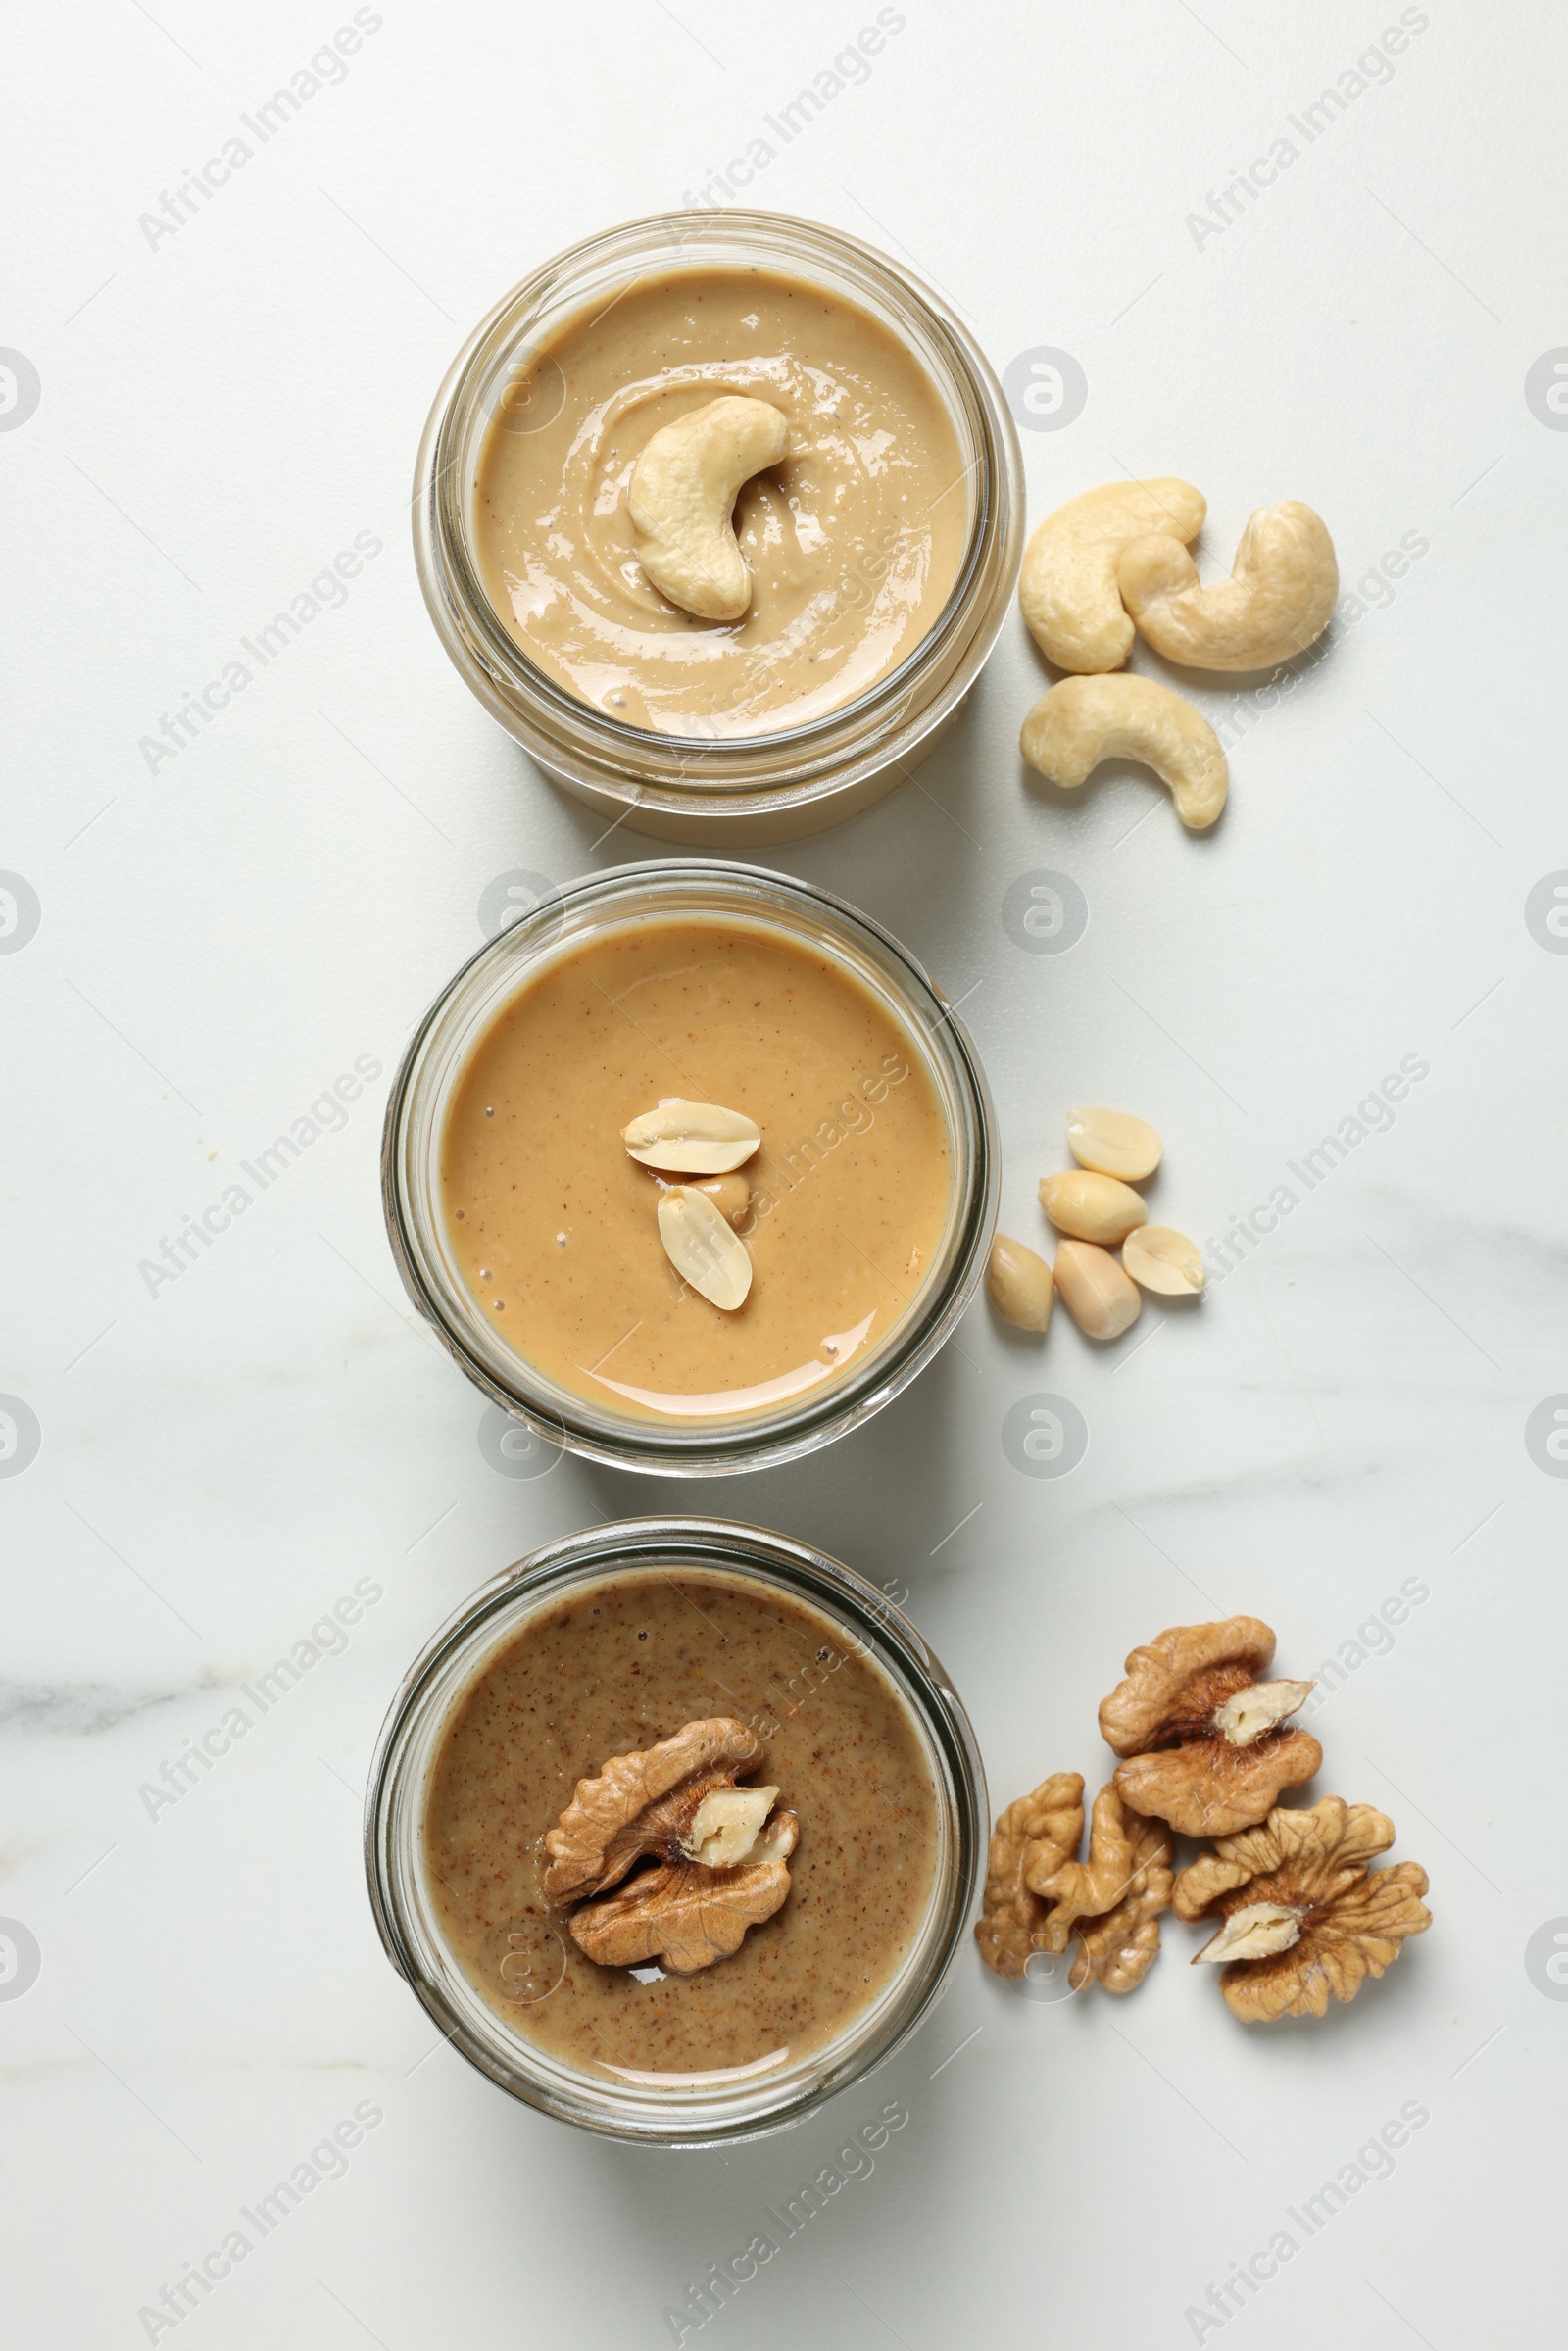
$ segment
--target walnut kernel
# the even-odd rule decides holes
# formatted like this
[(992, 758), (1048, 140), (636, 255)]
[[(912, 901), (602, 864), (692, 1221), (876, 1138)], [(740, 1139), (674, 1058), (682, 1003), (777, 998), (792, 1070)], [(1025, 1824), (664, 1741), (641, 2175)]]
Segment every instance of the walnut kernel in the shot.
[(1222, 1837), (1264, 1820), (1284, 1789), (1308, 1780), (1322, 1763), (1320, 1743), (1306, 1732), (1280, 1727), (1310, 1693), (1312, 1683), (1254, 1680), (1274, 1655), (1275, 1634), (1257, 1618), (1240, 1616), (1210, 1624), (1169, 1629), (1126, 1659), (1127, 1677), (1099, 1709), (1102, 1734), (1121, 1761), (1114, 1786), (1133, 1811), (1158, 1817), (1186, 1835)]
[(569, 1931), (586, 1955), (601, 1965), (623, 1968), (658, 1958), (671, 1973), (692, 1974), (737, 1951), (749, 1928), (780, 1909), (791, 1888), (787, 1860), (798, 1839), (799, 1823), (792, 1811), (776, 1815), (753, 1846), (749, 1860), (734, 1868), (715, 1868), (684, 1859), (644, 1871), (616, 1890), (584, 1904), (569, 1918)]
[(1220, 1987), (1233, 2012), (1246, 2022), (1270, 2022), (1284, 2015), (1325, 2015), (1330, 1995), (1349, 2002), (1368, 1976), (1381, 1977), (1409, 1936), (1427, 1930), (1432, 1917), (1421, 1898), (1429, 1886), (1426, 1872), (1411, 1862), (1373, 1872), (1362, 1865), (1394, 1842), (1395, 1825), (1379, 1811), (1330, 1796), (1311, 1808), (1272, 1810), (1265, 1824), (1217, 1840), (1215, 1849), (1178, 1874), (1172, 1901), (1177, 1915), (1188, 1920), (1218, 1915), (1220, 1930), (1195, 1960), (1224, 1966)]
[(715, 1788), (702, 1799), (680, 1843), (685, 1857), (710, 1868), (733, 1867), (749, 1859), (779, 1791), (778, 1787)]
[(1035, 1865), (1046, 1871), (1077, 1855), (1083, 1828), (1083, 1780), (1077, 1773), (1053, 1774), (1030, 1794), (1015, 1800), (998, 1817), (990, 1841), (982, 1916), (974, 1931), (983, 1960), (994, 1973), (1021, 1979), (1032, 1951), (1046, 1947), (1039, 1938), (1049, 1906), (1026, 1885), (1025, 1871)]
[(1081, 1947), (1068, 1976), (1075, 1991), (1094, 1980), (1115, 1994), (1132, 1989), (1159, 1953), (1159, 1915), (1170, 1905), (1173, 1880), (1171, 1836), (1164, 1824), (1133, 1814), (1111, 1783), (1097, 1794), (1092, 1813), (1088, 1861), (1068, 1859), (1054, 1869), (1026, 1865), (1025, 1881), (1030, 1890), (1054, 1905), (1043, 1929), (1043, 1948), (1060, 1954), (1074, 1938)]
[(1131, 1815), (1111, 1785), (1094, 1800), (1088, 1861), (1077, 1860), (1083, 1830), (1083, 1780), (1078, 1774), (1054, 1774), (1002, 1814), (992, 1836), (983, 1916), (975, 1931), (982, 1957), (996, 1974), (1023, 1977), (1032, 1951), (1062, 1954), (1073, 1940), (1080, 1946), (1067, 1978), (1074, 1991), (1095, 1981), (1121, 1994), (1139, 1983), (1159, 1949), (1158, 1916), (1169, 1904), (1171, 1893), (1171, 1838), (1163, 1825)]
[(747, 1727), (730, 1717), (693, 1722), (648, 1750), (612, 1758), (595, 1779), (578, 1781), (573, 1800), (544, 1840), (552, 1858), (543, 1881), (546, 1894), (561, 1901), (595, 1895), (617, 1884), (643, 1855), (657, 1851), (673, 1860), (701, 1800), (714, 1788), (732, 1786), (740, 1771), (760, 1760), (761, 1744)]
[[(573, 1938), (588, 1957), (605, 1966), (630, 1966), (657, 1956), (675, 1973), (692, 1973), (735, 1952), (749, 1928), (779, 1910), (791, 1887), (787, 1860), (799, 1837), (799, 1822), (790, 1811), (768, 1818), (778, 1788), (737, 1788), (737, 1775), (761, 1761), (762, 1746), (751, 1730), (731, 1717), (695, 1721), (647, 1750), (612, 1758), (594, 1779), (579, 1780), (572, 1802), (544, 1840), (551, 1857), (542, 1885), (555, 1901), (579, 1904), (567, 1923)], [(656, 1865), (629, 1876), (639, 1862), (651, 1858)]]

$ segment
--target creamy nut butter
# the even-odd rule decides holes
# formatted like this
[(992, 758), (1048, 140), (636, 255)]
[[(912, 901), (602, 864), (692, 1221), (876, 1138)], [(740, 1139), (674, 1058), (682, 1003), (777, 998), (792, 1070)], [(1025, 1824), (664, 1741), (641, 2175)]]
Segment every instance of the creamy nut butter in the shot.
[[(957, 579), (969, 527), (963, 458), (942, 396), (914, 355), (867, 313), (835, 293), (764, 269), (708, 267), (666, 271), (568, 319), (530, 360), (481, 448), (475, 485), (473, 533), (488, 598), (529, 657), (564, 688), (608, 715), (648, 731), (723, 739), (804, 725), (856, 700), (911, 654), (941, 613)], [(730, 624), (697, 618), (662, 596), (640, 563), (627, 495), (639, 455), (656, 432), (727, 394), (765, 401), (782, 413), (790, 432), (784, 460), (742, 484), (732, 519), (754, 589), (744, 616)]]
[[(951, 1142), (933, 1082), (909, 1036), (861, 984), (829, 956), (758, 920), (691, 915), (618, 924), (563, 951), (505, 1004), (475, 1044), (454, 1089), (440, 1142), (440, 1192), (450, 1249), (482, 1314), (508, 1347), (559, 1388), (622, 1413), (685, 1421), (760, 1412), (828, 1385), (882, 1345), (921, 1292), (943, 1236), (952, 1181)], [(729, 1245), (737, 1234), (752, 1262), (743, 1302), (728, 1312), (684, 1281), (661, 1236), (661, 1201), (682, 1178), (635, 1159), (623, 1135), (669, 1097), (725, 1108), (760, 1131), (760, 1145), (737, 1171), (710, 1179)]]
[[(938, 1851), (937, 1798), (919, 1735), (903, 1699), (864, 1648), (813, 1608), (769, 1587), (713, 1569), (633, 1569), (584, 1586), (531, 1617), (480, 1670), (454, 1706), (428, 1776), (422, 1852), (442, 1935), (466, 1977), (514, 2030), (558, 2059), (657, 2086), (781, 2065), (828, 2042), (874, 2001), (914, 1947), (932, 1897)], [(693, 1974), (599, 1965), (576, 1946), (563, 1910), (545, 1895), (546, 1836), (610, 1756), (649, 1748), (695, 1719), (739, 1717), (760, 1737), (763, 1755), (747, 1780), (767, 1783), (799, 1822), (787, 1899), (730, 1954)]]

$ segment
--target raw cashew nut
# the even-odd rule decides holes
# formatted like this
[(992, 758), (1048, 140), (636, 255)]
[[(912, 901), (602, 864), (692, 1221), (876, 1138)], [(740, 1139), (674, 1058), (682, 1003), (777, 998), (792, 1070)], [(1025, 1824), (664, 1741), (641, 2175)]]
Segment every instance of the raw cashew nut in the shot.
[(1173, 690), (1141, 676), (1070, 676), (1048, 691), (1034, 706), (1024, 722), (1019, 745), (1024, 759), (1051, 781), (1066, 789), (1081, 786), (1101, 760), (1118, 756), (1152, 766), (1170, 788), (1180, 820), (1193, 829), (1204, 829), (1215, 821), (1226, 803), (1229, 768), (1217, 736), (1197, 710)]
[(1042, 520), (1028, 543), (1020, 576), (1020, 603), (1027, 624), (1044, 653), (1057, 666), (1079, 674), (1117, 670), (1131, 652), (1135, 632), (1117, 590), (1117, 565), (1124, 546), (1151, 533), (1171, 533), (1179, 541), (1191, 540), (1200, 530), (1206, 511), (1202, 494), (1179, 478), (1163, 477), (1145, 482), (1130, 480), (1110, 483), (1077, 496)]
[(1166, 659), (1184, 665), (1222, 671), (1249, 671), (1288, 661), (1306, 650), (1328, 625), (1338, 597), (1339, 577), (1334, 546), (1322, 519), (1304, 503), (1291, 501), (1252, 513), (1240, 541), (1233, 577), (1204, 589), (1180, 534), (1140, 538), (1122, 547), (1118, 573), (1121, 598), (1148, 642)]
[(739, 487), (753, 474), (779, 462), (787, 452), (789, 433), (785, 416), (769, 403), (754, 398), (727, 394), (654, 433), (632, 470), (628, 499), (642, 564), (651, 581), (669, 601), (703, 619), (733, 621), (744, 616), (752, 597), (752, 580), (730, 521)]

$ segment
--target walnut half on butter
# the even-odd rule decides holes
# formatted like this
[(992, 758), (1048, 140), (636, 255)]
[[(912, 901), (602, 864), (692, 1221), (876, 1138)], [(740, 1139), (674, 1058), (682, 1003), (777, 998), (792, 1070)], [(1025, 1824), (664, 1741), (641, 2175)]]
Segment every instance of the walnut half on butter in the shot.
[[(570, 1934), (588, 1957), (605, 1966), (631, 1966), (656, 1957), (674, 1973), (693, 1973), (737, 1950), (749, 1928), (777, 1912), (791, 1890), (787, 1860), (799, 1837), (799, 1820), (787, 1811), (768, 1818), (779, 1791), (773, 1787), (738, 1788), (738, 1774), (761, 1762), (762, 1746), (751, 1730), (731, 1717), (695, 1721), (649, 1749), (612, 1758), (595, 1779), (579, 1781), (572, 1802), (544, 1840), (552, 1859), (543, 1879), (545, 1892), (556, 1901), (580, 1904), (568, 1921)], [(657, 1866), (629, 1876), (644, 1858)]]
[(747, 1861), (724, 1868), (683, 1859), (639, 1874), (617, 1890), (584, 1904), (569, 1920), (571, 1935), (588, 1957), (605, 1966), (630, 1966), (658, 1958), (671, 1973), (692, 1974), (737, 1951), (748, 1930), (779, 1910), (791, 1887), (786, 1861), (798, 1841), (799, 1822), (791, 1811), (778, 1814), (751, 1846)]

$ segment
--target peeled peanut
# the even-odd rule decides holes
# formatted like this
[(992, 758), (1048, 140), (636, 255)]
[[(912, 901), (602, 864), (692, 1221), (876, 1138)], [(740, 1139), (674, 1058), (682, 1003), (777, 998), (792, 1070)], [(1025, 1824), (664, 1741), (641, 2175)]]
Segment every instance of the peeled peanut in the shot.
[(709, 1197), (691, 1186), (666, 1186), (660, 1194), (657, 1210), (659, 1234), (668, 1258), (681, 1278), (705, 1298), (727, 1313), (738, 1310), (749, 1294), (754, 1273), (750, 1253)]
[(1162, 1142), (1155, 1129), (1133, 1115), (1101, 1106), (1080, 1106), (1069, 1110), (1066, 1130), (1070, 1151), (1082, 1166), (1132, 1183), (1151, 1177), (1161, 1160)]
[(1122, 1249), (1122, 1266), (1143, 1289), (1166, 1296), (1195, 1296), (1205, 1288), (1205, 1274), (1200, 1252), (1192, 1241), (1172, 1228), (1151, 1224), (1129, 1235)]
[(702, 1193), (711, 1200), (721, 1215), (733, 1226), (739, 1226), (751, 1205), (751, 1185), (746, 1175), (737, 1171), (695, 1181), (691, 1188)]
[(713, 1103), (667, 1097), (652, 1110), (635, 1117), (621, 1132), (629, 1155), (651, 1169), (702, 1176), (719, 1174), (738, 1168), (759, 1149), (761, 1135), (758, 1125), (744, 1113)]
[(994, 1242), (986, 1272), (986, 1290), (991, 1302), (1005, 1320), (1024, 1330), (1043, 1333), (1050, 1323), (1054, 1294), (1054, 1277), (1049, 1263), (1029, 1248), (999, 1232)]
[(1129, 1186), (1108, 1175), (1082, 1169), (1061, 1172), (1041, 1180), (1038, 1197), (1047, 1215), (1058, 1230), (1076, 1239), (1112, 1247), (1148, 1220), (1147, 1203)]
[(1078, 1327), (1088, 1336), (1099, 1341), (1112, 1341), (1130, 1327), (1142, 1311), (1140, 1291), (1107, 1250), (1083, 1241), (1063, 1240), (1058, 1248), (1054, 1270), (1055, 1286)]

